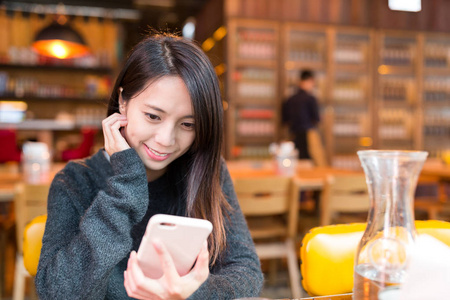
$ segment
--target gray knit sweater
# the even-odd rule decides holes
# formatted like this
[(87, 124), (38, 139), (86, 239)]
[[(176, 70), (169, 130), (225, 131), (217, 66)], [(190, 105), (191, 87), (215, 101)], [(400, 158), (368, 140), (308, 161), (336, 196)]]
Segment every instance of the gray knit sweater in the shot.
[[(112, 155), (109, 163), (102, 150), (84, 161), (69, 162), (63, 170), (56, 175), (51, 185), (48, 202), (48, 216), (37, 274), (35, 280), (37, 291), (40, 299), (129, 299), (124, 288), (124, 273), (130, 252), (136, 250), (144, 233), (146, 221), (155, 213), (165, 213), (173, 200), (173, 187), (163, 178), (151, 183), (147, 182), (145, 167), (134, 149), (129, 149)], [(227, 249), (221, 256), (219, 262), (212, 267), (208, 278), (189, 299), (232, 299), (242, 297), (258, 296), (262, 286), (263, 279), (258, 258), (244, 218), (238, 204), (232, 183), (224, 161), (221, 168), (221, 181), (222, 189), (233, 210), (226, 225), (227, 233)]]

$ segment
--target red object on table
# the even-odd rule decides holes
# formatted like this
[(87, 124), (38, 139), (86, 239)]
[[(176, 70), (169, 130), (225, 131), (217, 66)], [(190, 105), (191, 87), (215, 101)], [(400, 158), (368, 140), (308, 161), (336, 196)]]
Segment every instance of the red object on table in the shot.
[(86, 157), (90, 155), (91, 153), (92, 148), (94, 145), (95, 140), (95, 136), (97, 132), (97, 128), (86, 128), (88, 127), (81, 129), (82, 135), (82, 142), (77, 148), (73, 149), (64, 150), (61, 155), (62, 160), (64, 161), (68, 161), (74, 159), (78, 159)]
[(0, 150), (0, 163), (8, 162), (9, 161), (13, 161), (20, 162), (21, 158), (21, 152), (17, 145), (16, 138), (16, 131), (13, 129), (3, 129), (5, 130), (0, 130), (0, 139), (1, 143)]

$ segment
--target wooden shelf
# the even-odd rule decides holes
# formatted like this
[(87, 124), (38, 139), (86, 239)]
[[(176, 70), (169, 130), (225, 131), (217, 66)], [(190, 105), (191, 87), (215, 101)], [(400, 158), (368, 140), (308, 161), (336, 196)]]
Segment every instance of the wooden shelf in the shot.
[(235, 100), (235, 104), (240, 106), (247, 105), (255, 105), (263, 107), (273, 107), (276, 105), (276, 101), (274, 99), (270, 98), (252, 98), (236, 97)]
[(424, 70), (424, 75), (427, 76), (450, 76), (450, 67), (444, 67), (440, 68), (436, 67), (435, 68), (425, 67)]
[(101, 128), (101, 123), (95, 124), (79, 124), (75, 122), (71, 121), (61, 121), (49, 119), (38, 119), (36, 120), (25, 120), (21, 122), (15, 123), (6, 123), (0, 122), (0, 128), (13, 128), (21, 130), (49, 130), (62, 131), (73, 130), (85, 126)]
[(261, 145), (261, 144), (265, 145), (275, 141), (275, 139), (273, 135), (256, 136), (250, 135), (237, 135), (236, 138), (236, 144), (243, 145)]
[(250, 59), (246, 59), (240, 58), (236, 60), (236, 67), (251, 67), (260, 68), (275, 69), (277, 68), (277, 64), (275, 60), (266, 60)]
[[(244, 147), (252, 142), (248, 137), (236, 136), (236, 124), (238, 116), (234, 111), (240, 107), (273, 107), (276, 117), (274, 121), (279, 129), (282, 117), (278, 115), (283, 99), (292, 94), (299, 71), (308, 68), (316, 72), (319, 94), (318, 99), (322, 114), (321, 128), (328, 158), (339, 157), (342, 153), (339, 143), (358, 145), (360, 136), (367, 136), (373, 139), (371, 147), (381, 149), (398, 146), (403, 149), (416, 150), (436, 147), (423, 142), (426, 136), (424, 128), (427, 112), (431, 115), (450, 106), (450, 98), (440, 101), (426, 101), (425, 91), (450, 91), (450, 84), (446, 86), (446, 78), (450, 76), (450, 67), (427, 67), (424, 62), (427, 57), (432, 61), (440, 58), (441, 52), (435, 53), (436, 39), (441, 47), (450, 49), (450, 35), (442, 33), (434, 34), (416, 31), (396, 31), (372, 28), (286, 22), (270, 22), (265, 25), (263, 20), (241, 20), (231, 18), (230, 37), (234, 26), (271, 30), (275, 35), (273, 43), (280, 60), (244, 60), (236, 58), (236, 49), (231, 41), (228, 45), (228, 69), (231, 74), (239, 67), (265, 68), (274, 70), (276, 90), (281, 97), (267, 99), (238, 97), (232, 83), (228, 93), (229, 103), (233, 103), (230, 112), (234, 119), (229, 119), (231, 147), (239, 142)], [(334, 124), (340, 124), (335, 118), (336, 112), (343, 111), (350, 113), (355, 110), (365, 111), (361, 120), (364, 130), (362, 135), (334, 133), (332, 129)], [(384, 110), (392, 119), (401, 118), (408, 127), (408, 135), (401, 139), (381, 136), (378, 128), (384, 124), (381, 114)], [(383, 99), (383, 95), (395, 97), (405, 89), (405, 101), (387, 100)], [(352, 63), (352, 50), (356, 53), (361, 63)], [(349, 96), (359, 100), (345, 100), (346, 88), (350, 92)], [(439, 82), (434, 81), (434, 77), (441, 77)], [(351, 94), (353, 88), (359, 94)], [(448, 146), (442, 145), (441, 150)]]
[(418, 106), (416, 105), (418, 104), (405, 101), (385, 100), (383, 98), (382, 102), (381, 107), (386, 108), (405, 108), (412, 109)]
[(378, 67), (378, 72), (382, 75), (400, 75), (411, 76), (415, 76), (415, 67), (411, 66), (407, 66), (387, 65), (383, 64)]
[(367, 74), (369, 67), (367, 64), (348, 64), (336, 63), (335, 66), (337, 72), (359, 73), (362, 73)]
[(38, 70), (62, 72), (62, 71), (77, 72), (93, 73), (102, 74), (110, 74), (113, 69), (105, 67), (91, 68), (87, 68), (74, 66), (52, 65), (32, 65), (10, 64), (0, 64), (0, 69), (6, 69), (29, 70)]
[(325, 69), (325, 64), (320, 62), (308, 61), (294, 61), (290, 60), (285, 62), (285, 69), (288, 70), (293, 70), (307, 68), (317, 70)]
[(37, 101), (68, 102), (87, 102), (103, 104), (107, 104), (108, 99), (104, 98), (100, 98), (78, 97), (46, 97), (28, 96), (20, 97), (10, 96), (2, 95), (4, 96), (0, 96), (0, 100), (7, 101)]

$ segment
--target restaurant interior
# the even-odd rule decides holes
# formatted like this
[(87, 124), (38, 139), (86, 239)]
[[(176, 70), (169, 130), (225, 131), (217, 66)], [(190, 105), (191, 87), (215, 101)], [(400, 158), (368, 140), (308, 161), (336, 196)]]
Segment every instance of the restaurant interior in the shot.
[[(410, 211), (418, 234), (426, 233), (450, 247), (450, 18), (450, 1), (446, 0), (183, 0), (60, 0), (14, 1), (0, 1), (0, 299), (37, 299), (33, 281), (39, 255), (49, 187), (53, 178), (69, 161), (88, 157), (104, 147), (102, 124), (115, 79), (132, 47), (147, 34), (170, 32), (194, 40), (208, 56), (219, 79), (224, 113), (224, 143), (223, 152), (241, 208), (247, 221), (265, 277), (261, 296), (270, 299), (294, 299), (330, 295), (348, 295), (336, 299), (352, 299), (355, 252), (376, 203), (375, 188), (360, 154), (368, 149), (403, 155), (426, 150), (427, 156), (417, 170), (409, 172), (410, 191), (404, 211)], [(313, 94), (318, 103), (320, 120), (316, 128), (308, 131), (309, 158), (298, 159), (293, 136), (282, 122), (283, 103), (297, 91), (302, 70), (312, 70), (315, 80)]]

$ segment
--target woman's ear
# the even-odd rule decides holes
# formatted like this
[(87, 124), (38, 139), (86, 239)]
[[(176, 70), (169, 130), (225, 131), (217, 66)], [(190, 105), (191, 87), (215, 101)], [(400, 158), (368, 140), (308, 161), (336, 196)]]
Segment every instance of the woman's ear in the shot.
[(123, 89), (122, 87), (119, 87), (119, 111), (120, 113), (125, 115), (126, 113), (126, 103), (123, 99), (122, 95)]

